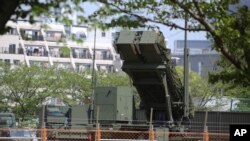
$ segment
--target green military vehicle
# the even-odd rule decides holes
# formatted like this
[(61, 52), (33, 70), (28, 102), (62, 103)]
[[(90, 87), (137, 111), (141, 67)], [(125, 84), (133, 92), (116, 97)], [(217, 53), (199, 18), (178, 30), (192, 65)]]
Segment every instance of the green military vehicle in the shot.
[(10, 133), (10, 129), (9, 131), (10, 128), (15, 128), (16, 126), (16, 122), (14, 113), (12, 113), (7, 111), (5, 112), (0, 112), (0, 137), (9, 137)]
[(14, 113), (8, 112), (0, 112), (0, 128), (12, 128), (16, 126), (16, 122)]
[[(58, 132), (51, 135), (53, 139), (87, 139), (88, 129), (93, 129), (97, 118), (101, 128), (124, 130), (148, 130), (150, 120), (156, 131), (165, 131), (169, 130), (174, 131), (179, 131), (184, 130), (183, 125), (187, 123), (192, 110), (189, 110), (190, 113), (184, 115), (185, 109), (184, 94), (184, 88), (178, 76), (170, 56), (170, 50), (166, 48), (164, 37), (159, 31), (122, 31), (117, 33), (114, 42), (114, 47), (116, 51), (120, 56), (123, 61), (122, 70), (128, 74), (132, 81), (140, 97), (141, 101), (139, 109), (136, 109), (134, 103), (132, 88), (119, 86), (120, 87), (96, 87), (94, 91), (94, 105), (85, 105), (58, 107), (57, 111), (58, 115), (49, 113), (54, 110), (53, 107), (45, 106), (44, 111), (41, 122), (48, 128), (61, 128), (67, 130), (81, 128), (87, 129), (85, 132), (74, 133), (70, 135), (60, 130)], [(97, 106), (99, 110), (97, 111)]]
[[(147, 118), (149, 121), (150, 110), (152, 107), (154, 111), (153, 116), (153, 121), (159, 121), (164, 122), (165, 125), (171, 129), (178, 129), (181, 124), (185, 119), (185, 121), (189, 119), (189, 115), (192, 116), (192, 110), (188, 111), (190, 113), (184, 114), (185, 105), (189, 105), (184, 103), (184, 88), (172, 62), (170, 53), (170, 49), (167, 49), (165, 43), (165, 39), (162, 33), (158, 31), (124, 31), (117, 33), (115, 40), (114, 45), (116, 52), (120, 54), (121, 59), (124, 61), (122, 66), (122, 70), (127, 73), (132, 80), (134, 88), (136, 88), (141, 100), (140, 108), (146, 111)], [(183, 116), (187, 114), (187, 118)]]

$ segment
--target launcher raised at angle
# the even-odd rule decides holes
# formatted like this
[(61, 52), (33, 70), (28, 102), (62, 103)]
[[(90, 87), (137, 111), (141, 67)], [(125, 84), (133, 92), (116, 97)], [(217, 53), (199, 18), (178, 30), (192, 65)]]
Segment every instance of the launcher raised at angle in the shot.
[(170, 50), (166, 48), (164, 37), (162, 33), (158, 31), (122, 31), (117, 33), (114, 42), (114, 47), (116, 51), (120, 56), (123, 61), (122, 70), (127, 73), (132, 80), (133, 84), (137, 90), (140, 96), (141, 101), (140, 105), (140, 109), (143, 109), (147, 111), (147, 118), (149, 118), (149, 112), (152, 107), (154, 109), (153, 120), (156, 121), (163, 121), (169, 125), (178, 124), (184, 119), (186, 119), (189, 117), (184, 117), (184, 88), (179, 77), (171, 60)]

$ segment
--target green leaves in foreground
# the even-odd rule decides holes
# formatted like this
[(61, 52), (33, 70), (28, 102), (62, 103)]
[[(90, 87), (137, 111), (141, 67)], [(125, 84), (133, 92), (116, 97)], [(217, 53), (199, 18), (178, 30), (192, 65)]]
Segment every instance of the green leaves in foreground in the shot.
[[(50, 97), (54, 97), (62, 99), (66, 104), (81, 104), (87, 101), (92, 93), (91, 78), (88, 77), (92, 75), (88, 70), (83, 73), (78, 73), (74, 71), (70, 70), (63, 69), (59, 69), (55, 67), (48, 68), (44, 68), (36, 66), (27, 67), (26, 65), (17, 66), (12, 70), (9, 65), (4, 64), (0, 64), (0, 99), (1, 97), (0, 106), (0, 111), (8, 108), (13, 110), (12, 111), (16, 114), (18, 118), (24, 120), (33, 116), (35, 116), (38, 107), (43, 103), (46, 98)], [(127, 76), (123, 74), (109, 73), (111, 74), (97, 72), (97, 76), (98, 80), (97, 81), (98, 86), (111, 86), (122, 85), (129, 86), (129, 80)]]

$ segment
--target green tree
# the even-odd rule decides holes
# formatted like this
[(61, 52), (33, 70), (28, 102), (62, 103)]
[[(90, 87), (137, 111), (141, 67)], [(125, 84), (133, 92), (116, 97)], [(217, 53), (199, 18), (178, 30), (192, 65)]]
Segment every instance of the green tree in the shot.
[[(194, 32), (205, 31), (210, 39), (214, 42), (214, 48), (221, 53), (232, 66), (238, 75), (240, 81), (242, 77), (246, 79), (246, 84), (249, 85), (250, 81), (250, 77), (247, 72), (250, 72), (250, 58), (248, 54), (250, 53), (249, 40), (250, 33), (249, 32), (250, 13), (247, 7), (239, 5), (239, 0), (212, 1), (184, 0), (162, 0), (158, 1), (150, 0), (131, 0), (127, 1), (121, 0), (63, 0), (43, 1), (21, 0), (2, 0), (0, 4), (0, 10), (2, 11), (0, 14), (0, 30), (2, 34), (5, 30), (5, 26), (8, 20), (16, 21), (19, 17), (28, 19), (32, 22), (35, 22), (34, 18), (42, 15), (49, 16), (58, 8), (64, 9), (64, 13), (55, 18), (58, 20), (63, 21), (66, 25), (70, 25), (73, 23), (71, 17), (74, 12), (78, 14), (77, 21), (80, 23), (92, 22), (96, 26), (103, 28), (120, 26), (125, 27), (133, 27), (146, 26), (155, 23), (164, 25), (172, 29), (179, 29)], [(82, 5), (85, 2), (97, 2), (103, 4), (99, 8), (86, 19)], [(187, 27), (185, 27), (180, 23), (175, 20), (187, 19)], [(234, 11), (230, 11), (228, 7), (232, 4), (235, 4), (238, 9)]]
[[(189, 74), (189, 93), (192, 98), (196, 103), (196, 109), (202, 110), (207, 108), (206, 105), (206, 104), (212, 100), (212, 98), (220, 98), (220, 95), (215, 91), (216, 87), (215, 86), (211, 86), (206, 79), (201, 78), (196, 72), (190, 71)], [(183, 67), (179, 66), (176, 67), (177, 72), (180, 77), (181, 80), (183, 80)]]
[[(32, 22), (34, 22), (36, 17), (43, 15), (48, 16), (53, 15), (55, 9), (58, 8), (64, 9), (64, 13), (55, 19), (62, 21), (67, 25), (71, 25), (73, 23), (70, 17), (73, 12), (78, 14), (77, 22), (82, 23), (91, 22), (96, 26), (103, 28), (120, 26), (125, 27), (133, 27), (146, 26), (155, 23), (164, 25), (172, 29), (179, 29), (194, 32), (205, 31), (210, 39), (214, 42), (214, 49), (220, 52), (229, 63), (233, 69), (232, 73), (228, 73), (231, 82), (237, 79), (239, 83), (244, 77), (244, 83), (249, 86), (250, 81), (250, 77), (247, 72), (250, 72), (250, 58), (248, 54), (250, 53), (249, 42), (250, 33), (249, 32), (249, 19), (250, 13), (247, 7), (239, 5), (239, 0), (212, 1), (184, 0), (161, 0), (157, 1), (151, 0), (130, 0), (128, 1), (120, 0), (64, 0), (42, 1), (22, 0), (2, 0), (0, 4), (0, 10), (2, 11), (0, 14), (0, 32), (4, 33), (5, 26), (8, 20), (16, 21), (19, 17), (28, 19)], [(85, 2), (98, 2), (102, 4), (97, 10), (86, 19), (82, 5)], [(186, 19), (187, 19), (187, 27), (176, 21)], [(230, 11), (229, 6), (234, 3), (237, 8), (235, 11)], [(226, 77), (220, 77), (223, 79)], [(234, 85), (238, 85), (236, 82)]]
[[(1, 0), (0, 3), (0, 34), (6, 33), (5, 32), (9, 29), (6, 27), (6, 23), (10, 20), (12, 21), (16, 21), (19, 19), (24, 19), (29, 21), (32, 23), (41, 19), (38, 19), (42, 16), (47, 18), (50, 17), (54, 17), (56, 20), (64, 22), (67, 25), (71, 25), (73, 22), (72, 15), (74, 12), (77, 13), (84, 13), (84, 9), (81, 5), (82, 1), (83, 2), (87, 0), (80, 1), (82, 0), (47, 0), (43, 1), (37, 0)], [(56, 10), (62, 10), (63, 8), (63, 13), (58, 16), (55, 13)], [(85, 20), (83, 17), (79, 17), (79, 21), (83, 22)]]
[(221, 85), (221, 89), (223, 89), (226, 96), (238, 97), (242, 98), (246, 98), (250, 96), (249, 89), (250, 91), (250, 88), (248, 84), (248, 79), (240, 72), (229, 62), (223, 58), (222, 58), (218, 65), (219, 65), (219, 67), (217, 71), (209, 73), (209, 82), (213, 84), (217, 84), (221, 83), (224, 85)]
[[(55, 67), (46, 68), (37, 66), (26, 67), (25, 65), (17, 66), (13, 69), (8, 64), (2, 63), (0, 66), (0, 95), (1, 99), (0, 104), (0, 110), (8, 108), (12, 109), (17, 116), (19, 118), (23, 120), (33, 116), (37, 110), (38, 106), (48, 97), (54, 97), (62, 99), (65, 103), (70, 105), (81, 104), (88, 101), (92, 93), (91, 80), (89, 77), (92, 74), (88, 71), (81, 73), (75, 72), (71, 70), (63, 69), (59, 69)], [(98, 86), (129, 86), (129, 78), (125, 74), (111, 73), (97, 72)]]
[(63, 47), (59, 49), (60, 56), (63, 57), (70, 57), (71, 50), (69, 50), (71, 49), (67, 47)]
[(98, 80), (97, 85), (100, 86), (128, 86), (132, 85), (130, 83), (129, 77), (124, 73), (110, 73), (98, 72), (97, 75), (97, 82)]
[(39, 97), (37, 93), (40, 93), (41, 90), (39, 89), (43, 84), (44, 86), (43, 81), (40, 81), (40, 78), (45, 79), (42, 77), (44, 77), (41, 73), (41, 69), (34, 67), (29, 68), (21, 66), (21, 67), (14, 69), (10, 69), (10, 67), (6, 66), (3, 67), (8, 68), (5, 71), (1, 73), (1, 90), (2, 102), (3, 102), (10, 107), (14, 107), (13, 110), (19, 117), (23, 118), (23, 120), (26, 115), (32, 115), (35, 110), (36, 106), (35, 103), (37, 104), (41, 102), (46, 96), (46, 92), (39, 95)]
[(250, 107), (250, 99), (249, 101), (250, 93), (250, 88), (247, 82), (249, 80), (241, 74), (240, 73), (236, 68), (232, 66), (232, 64), (223, 58), (222, 59), (218, 65), (222, 68), (220, 68), (214, 72), (210, 72), (209, 77), (209, 82), (218, 87), (222, 92), (224, 96), (227, 96), (233, 98), (231, 99), (236, 99), (236, 101), (239, 101), (237, 105), (237, 109), (233, 109), (236, 110), (245, 111), (249, 111)]
[[(127, 27), (133, 27), (146, 26), (152, 23), (161, 24), (173, 29), (177, 29), (186, 30), (192, 32), (196, 32), (203, 31), (207, 32), (207, 36), (214, 42), (214, 48), (222, 54), (227, 61), (229, 61), (233, 68), (238, 74), (237, 78), (233, 77), (233, 79), (238, 79), (245, 78), (246, 85), (250, 85), (250, 77), (247, 72), (250, 72), (250, 58), (248, 54), (250, 53), (249, 42), (250, 29), (249, 18), (250, 13), (247, 7), (239, 5), (239, 0), (215, 1), (182, 0), (162, 0), (158, 1), (150, 0), (133, 0), (129, 1), (117, 0), (104, 0), (102, 1), (97, 1), (103, 4), (99, 9), (89, 16), (89, 20), (98, 24), (99, 23), (101, 27), (114, 27), (118, 26)], [(181, 19), (187, 19), (187, 28), (181, 23), (176, 21)], [(232, 4), (236, 4), (236, 11), (230, 11), (228, 7)]]
[(84, 73), (80, 73), (69, 70), (64, 69), (60, 69), (58, 72), (59, 77), (60, 75), (60, 80), (58, 84), (57, 89), (61, 89), (60, 92), (64, 94), (62, 95), (67, 95), (71, 97), (69, 98), (64, 98), (68, 104), (80, 104), (82, 103), (91, 96), (91, 79), (87, 79), (89, 78), (87, 76), (90, 74), (85, 72)]
[(45, 99), (47, 97), (57, 97), (63, 99), (66, 103), (71, 104), (79, 104), (85, 97), (90, 95), (89, 91), (90, 87), (90, 80), (87, 79), (80, 74), (65, 70), (53, 68), (43, 68), (36, 66), (27, 67), (22, 65), (12, 69), (6, 64), (2, 64), (0, 68), (1, 68), (0, 79), (0, 89), (1, 103), (6, 106), (1, 108), (11, 108), (18, 118), (24, 120), (29, 117), (34, 115), (37, 108)]

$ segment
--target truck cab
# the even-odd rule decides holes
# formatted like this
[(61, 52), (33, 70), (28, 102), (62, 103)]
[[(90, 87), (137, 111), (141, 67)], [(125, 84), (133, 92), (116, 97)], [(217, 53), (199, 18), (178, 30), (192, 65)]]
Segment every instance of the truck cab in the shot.
[(9, 112), (0, 112), (0, 136), (3, 137), (9, 137), (10, 135), (10, 130), (8, 129), (16, 127), (15, 115), (13, 113)]
[(13, 113), (7, 112), (0, 112), (0, 128), (11, 128), (15, 127), (16, 122), (15, 119), (15, 115)]

